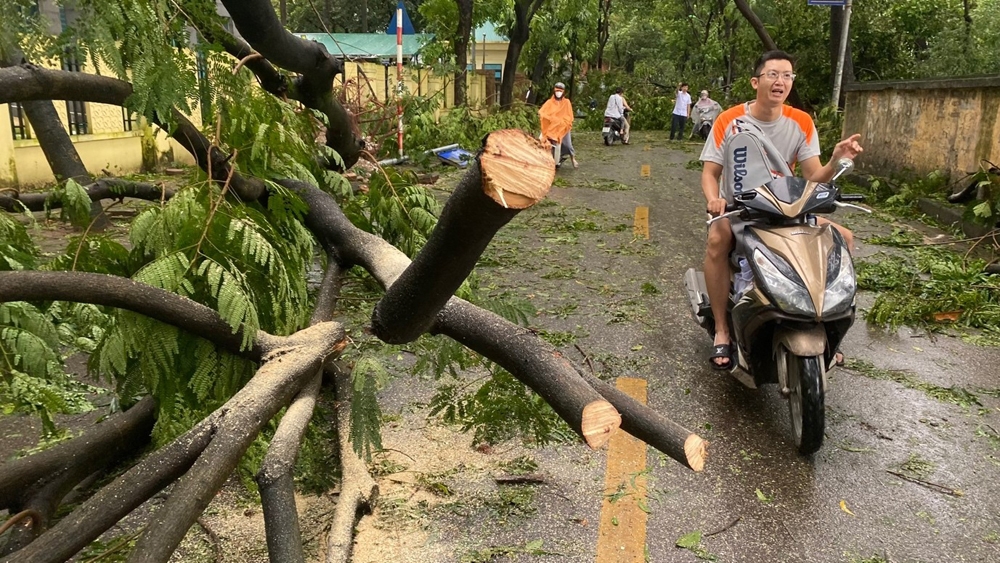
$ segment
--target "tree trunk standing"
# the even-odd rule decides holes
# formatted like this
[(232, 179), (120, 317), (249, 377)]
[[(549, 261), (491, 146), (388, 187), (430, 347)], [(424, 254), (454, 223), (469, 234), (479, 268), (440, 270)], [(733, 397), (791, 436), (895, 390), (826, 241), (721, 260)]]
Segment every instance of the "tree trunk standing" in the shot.
[(599, 11), (597, 29), (597, 39), (598, 43), (597, 60), (597, 66), (598, 70), (603, 70), (603, 60), (605, 47), (609, 38), (609, 29), (612, 0), (599, 0)]
[[(94, 182), (62, 124), (52, 100), (23, 101), (21, 106), (35, 133), (36, 137), (57, 182), (61, 182), (70, 179), (84, 185)], [(92, 203), (90, 214), (93, 220), (92, 230), (100, 231), (110, 226), (110, 222), (104, 212), (101, 202), (97, 200)], [(10, 53), (0, 53), (0, 69), (16, 66), (26, 62), (20, 49), (16, 45)]]
[(524, 45), (529, 38), (530, 24), (533, 17), (545, 0), (515, 0), (514, 7), (514, 24), (511, 30), (509, 43), (503, 71), (500, 94), (500, 104), (502, 108), (509, 108), (513, 102), (513, 93), (519, 58)]
[(538, 103), (539, 93), (539, 86), (542, 80), (548, 72), (549, 68), (549, 63), (548, 58), (549, 52), (549, 48), (545, 47), (537, 59), (531, 73), (530, 79), (532, 84), (527, 101), (528, 104), (535, 105)]
[(454, 45), (457, 69), (455, 73), (454, 96), (455, 107), (466, 105), (468, 53), (468, 49), (472, 28), (472, 20), (473, 0), (456, 0), (459, 15), (458, 20), (458, 27)]
[(368, 0), (361, 0), (360, 5), (360, 11), (361, 29), (362, 33), (369, 33), (368, 22)]
[[(759, 38), (762, 42), (766, 51), (777, 50), (778, 46), (769, 34), (762, 22), (749, 5), (747, 0), (734, 0), (737, 8), (754, 29)], [(802, 108), (803, 104), (793, 83), (788, 100), (793, 107)]]
[(287, 0), (280, 0), (280, 19), (282, 26), (287, 26)]
[(964, 37), (963, 48), (963, 53), (967, 55), (972, 43), (971, 31), (972, 23), (970, 0), (963, 0)]

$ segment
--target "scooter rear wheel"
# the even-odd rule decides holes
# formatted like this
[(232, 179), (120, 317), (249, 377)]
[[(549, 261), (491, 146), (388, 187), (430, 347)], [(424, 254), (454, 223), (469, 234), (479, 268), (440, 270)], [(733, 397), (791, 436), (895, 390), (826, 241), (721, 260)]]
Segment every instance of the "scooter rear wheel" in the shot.
[(782, 350), (787, 367), (788, 383), (790, 392), (788, 396), (791, 419), (796, 446), (802, 455), (809, 455), (819, 450), (823, 442), (825, 426), (825, 415), (823, 381), (823, 357), (804, 357), (794, 355), (787, 351)]

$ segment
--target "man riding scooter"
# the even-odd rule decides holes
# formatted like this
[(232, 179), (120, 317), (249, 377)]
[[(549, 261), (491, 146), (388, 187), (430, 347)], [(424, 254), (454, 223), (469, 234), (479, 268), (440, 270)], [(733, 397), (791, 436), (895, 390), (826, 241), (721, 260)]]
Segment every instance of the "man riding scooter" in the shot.
[[(628, 145), (630, 136), (630, 124), (625, 113), (633, 111), (623, 96), (623, 89), (620, 85), (609, 98), (604, 115), (606, 119), (610, 118), (615, 122), (613, 127), (618, 129), (623, 144)], [(605, 134), (605, 145), (609, 144), (609, 135)]]
[[(792, 171), (798, 162), (803, 178), (816, 182), (827, 182), (835, 175), (834, 164), (842, 157), (853, 159), (864, 149), (857, 143), (861, 135), (855, 134), (837, 144), (827, 165), (820, 163), (820, 150), (817, 130), (809, 114), (785, 105), (796, 75), (790, 55), (780, 50), (765, 52), (757, 61), (751, 83), (756, 92), (756, 99), (725, 111), (716, 120), (700, 157), (704, 164), (701, 185), (708, 213), (714, 216), (724, 214), (727, 204), (733, 203), (733, 193), (722, 193), (719, 180), (723, 173), (734, 174), (733, 170), (724, 170), (723, 142), (729, 137), (747, 129), (758, 129), (775, 146)], [(734, 246), (734, 229), (743, 228), (739, 217), (719, 219), (710, 226), (704, 263), (705, 283), (715, 322), (714, 348), (709, 360), (714, 369), (729, 370), (735, 366), (735, 356), (727, 320), (727, 305), (730, 286), (729, 255)], [(832, 224), (843, 236), (849, 249), (853, 249), (853, 235), (845, 228), (819, 216), (818, 224)]]

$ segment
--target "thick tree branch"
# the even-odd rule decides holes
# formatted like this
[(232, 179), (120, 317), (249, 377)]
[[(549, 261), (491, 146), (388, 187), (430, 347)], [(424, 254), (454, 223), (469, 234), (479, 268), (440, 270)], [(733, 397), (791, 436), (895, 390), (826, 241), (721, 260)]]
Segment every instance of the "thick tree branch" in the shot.
[(180, 112), (173, 110), (171, 118), (173, 127), (169, 128), (172, 137), (194, 156), (199, 167), (203, 169), (206, 173), (210, 172), (213, 180), (221, 184), (228, 183), (232, 192), (243, 201), (248, 202), (260, 200), (267, 194), (266, 186), (263, 181), (256, 177), (246, 176), (233, 171), (230, 161), (231, 156), (210, 141)]
[[(256, 477), (261, 497), (269, 555), (272, 560), (290, 563), (304, 562), (300, 527), (295, 503), (293, 471), (302, 441), (312, 417), (322, 383), (322, 373), (318, 370), (311, 380), (306, 384), (287, 409), (269, 445), (267, 453)], [(311, 325), (330, 320), (339, 294), (342, 272), (338, 264), (331, 258), (318, 292), (316, 306), (310, 321)]]
[[(0, 69), (0, 103), (30, 99), (59, 99), (98, 102), (124, 106), (125, 101), (132, 92), (131, 84), (117, 79), (82, 73), (44, 69), (29, 65)], [(259, 179), (231, 172), (230, 155), (213, 144), (180, 112), (173, 110), (170, 117), (171, 124), (165, 124), (159, 115), (155, 121), (196, 158), (198, 165), (207, 172), (211, 171), (212, 179), (221, 183), (229, 181), (231, 191), (243, 201), (256, 201), (267, 194), (264, 182)], [(5, 85), (18, 85), (27, 97), (23, 98), (12, 97), (5, 89)]]
[(582, 370), (578, 370), (582, 377), (606, 399), (612, 403), (622, 414), (622, 430), (650, 445), (682, 464), (697, 472), (702, 470), (707, 456), (707, 447), (709, 443), (690, 431), (667, 419), (648, 406), (638, 402), (612, 385)]
[(344, 329), (337, 323), (327, 322), (315, 325), (282, 339), (280, 347), (273, 349), (263, 358), (265, 362), (249, 384), (239, 391), (220, 409), (217, 430), (211, 441), (188, 472), (180, 479), (160, 512), (162, 516), (152, 522), (139, 540), (129, 561), (133, 563), (166, 563), (187, 532), (222, 487), (264, 425), (297, 394), (304, 384), (323, 364), (327, 358), (339, 354), (347, 345)]
[(252, 47), (275, 65), (301, 75), (295, 86), (299, 94), (299, 100), (308, 107), (320, 110), (329, 120), (326, 145), (340, 153), (345, 169), (355, 165), (365, 144), (357, 133), (354, 119), (333, 95), (332, 87), (334, 76), (343, 73), (343, 62), (331, 56), (322, 44), (296, 37), (282, 26), (269, 0), (225, 0), (224, 4), (229, 12), (239, 32)]
[(47, 69), (28, 63), (0, 69), (0, 103), (5, 103), (35, 100), (75, 100), (123, 106), (125, 101), (132, 93), (132, 85), (124, 81), (109, 77), (77, 72)]
[(326, 541), (326, 552), (325, 563), (348, 563), (351, 559), (353, 544), (353, 534), (360, 512), (370, 512), (375, 506), (379, 493), (379, 487), (370, 474), (367, 466), (354, 450), (350, 437), (352, 378), (351, 373), (340, 370), (332, 363), (328, 365), (327, 372), (333, 377), (337, 404), (335, 412), (341, 469), (341, 490)]
[[(127, 197), (155, 201), (170, 199), (175, 194), (174, 190), (166, 189), (161, 185), (131, 181), (115, 178), (100, 178), (86, 188), (88, 195), (92, 201), (100, 201), (106, 199), (116, 199), (121, 200)], [(57, 209), (63, 207), (63, 201), (54, 198), (52, 193), (20, 193), (10, 196), (0, 193), (0, 210), (16, 212), (26, 209), (30, 211), (42, 211), (46, 209)]]
[(131, 449), (130, 443), (141, 441), (143, 436), (148, 436), (154, 422), (155, 404), (151, 397), (142, 400), (127, 411), (96, 425), (81, 436), (61, 443), (39, 453), (5, 463), (0, 472), (0, 507), (9, 509), (17, 506), (25, 499), (31, 496), (40, 483), (52, 479), (72, 465), (84, 468), (90, 473), (106, 463), (108, 458), (115, 458), (119, 452)]
[(3, 563), (62, 563), (70, 558), (155, 494), (182, 476), (211, 441), (218, 415), (216, 411), (187, 433), (149, 456), (96, 494), (45, 533), (43, 537), (5, 559)]
[[(444, 309), (437, 317), (432, 332), (443, 333), (496, 362), (538, 393), (593, 447), (598, 447), (610, 438), (610, 434), (621, 422), (611, 405), (582, 380), (571, 365), (549, 345), (525, 329), (456, 297), (451, 297)], [(384, 287), (391, 287), (409, 264), (409, 259), (400, 251), (382, 239), (354, 227), (329, 195), (306, 183), (286, 179), (280, 183), (300, 195), (310, 207), (305, 225), (315, 233), (323, 247), (332, 250), (344, 265), (362, 264)]]
[(0, 554), (5, 555), (24, 547), (48, 527), (59, 505), (71, 490), (93, 473), (104, 469), (121, 458), (146, 444), (154, 423), (155, 403), (152, 398), (147, 397), (125, 412), (117, 415), (95, 426), (79, 437), (59, 444), (45, 451), (6, 463), (0, 471), (0, 506), (11, 511), (32, 510), (37, 514), (35, 523), (30, 529), (22, 527), (14, 531)]
[(92, 273), (55, 271), (0, 271), (0, 301), (64, 301), (89, 303), (126, 309), (174, 326), (210, 341), (230, 352), (259, 359), (266, 350), (274, 346), (275, 337), (261, 331), (255, 336), (251, 350), (241, 351), (243, 337), (242, 330), (235, 332), (215, 310), (185, 297), (122, 277)]
[(481, 255), (497, 232), (519, 212), (542, 200), (548, 192), (555, 174), (550, 153), (539, 141), (518, 130), (505, 130), (490, 134), (484, 141), (484, 150), (470, 167), (446, 204), (435, 228), (424, 247), (376, 305), (372, 318), (372, 331), (381, 340), (394, 344), (413, 341), (431, 328), (437, 314), (475, 267)]

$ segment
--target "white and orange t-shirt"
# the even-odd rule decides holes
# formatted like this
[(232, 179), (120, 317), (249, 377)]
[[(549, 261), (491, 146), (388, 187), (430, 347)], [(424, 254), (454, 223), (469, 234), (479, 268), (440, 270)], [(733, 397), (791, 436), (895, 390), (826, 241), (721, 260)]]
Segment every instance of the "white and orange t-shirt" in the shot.
[(821, 154), (817, 130), (813, 121), (807, 113), (787, 105), (783, 106), (781, 116), (772, 122), (763, 122), (754, 118), (750, 113), (750, 102), (725, 110), (714, 122), (711, 133), (704, 146), (699, 160), (725, 165), (725, 160), (722, 148), (725, 141), (728, 137), (749, 128), (759, 129), (786, 161), (790, 169), (794, 170), (795, 164)]

